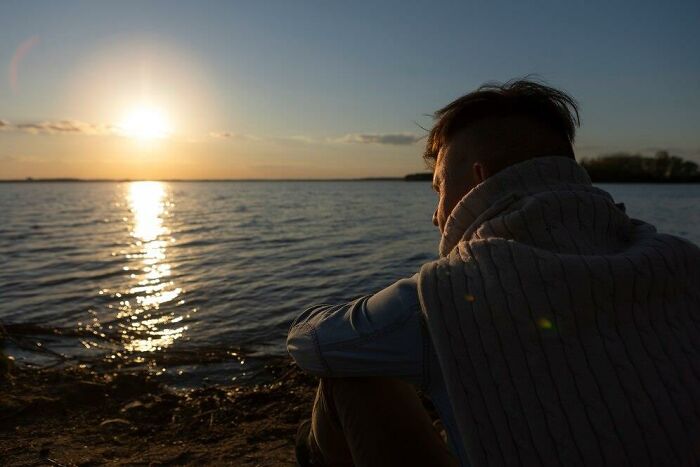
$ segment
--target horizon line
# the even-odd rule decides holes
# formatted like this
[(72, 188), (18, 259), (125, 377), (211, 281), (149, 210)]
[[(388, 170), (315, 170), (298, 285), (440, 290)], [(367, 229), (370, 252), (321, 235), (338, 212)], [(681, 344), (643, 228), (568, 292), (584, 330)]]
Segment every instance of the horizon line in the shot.
[[(0, 183), (92, 183), (97, 182), (101, 183), (116, 182), (120, 183), (153, 181), (154, 182), (277, 182), (300, 181), (304, 182), (325, 181), (402, 181), (406, 180), (405, 176), (381, 176), (379, 177), (327, 178), (219, 178), (204, 178), (200, 179), (194, 178), (190, 179), (184, 178), (81, 178), (67, 177), (33, 178), (29, 177), (21, 179), (0, 179)], [(425, 172), (425, 174), (430, 174), (430, 172)]]

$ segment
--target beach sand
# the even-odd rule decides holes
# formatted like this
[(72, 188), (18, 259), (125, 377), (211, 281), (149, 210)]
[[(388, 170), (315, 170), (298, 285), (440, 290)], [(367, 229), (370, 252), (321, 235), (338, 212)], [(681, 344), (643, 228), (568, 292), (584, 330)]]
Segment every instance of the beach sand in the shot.
[[(294, 442), (299, 422), (310, 417), (318, 379), (304, 374), (286, 357), (270, 358), (263, 373), (264, 385), (215, 385), (187, 390), (175, 390), (155, 380), (144, 371), (105, 374), (79, 366), (56, 369), (20, 368), (0, 354), (0, 466), (11, 466), (214, 465), (251, 466), (295, 466)], [(439, 419), (430, 402), (422, 396), (424, 405), (434, 421)]]
[(248, 387), (214, 386), (185, 391), (173, 391), (143, 374), (98, 375), (83, 369), (42, 370), (11, 367), (0, 379), (0, 465), (183, 465), (208, 465), (275, 466), (294, 465), (294, 439), (299, 421), (310, 416), (317, 380), (303, 374), (287, 359), (277, 359), (268, 365), (271, 383)]

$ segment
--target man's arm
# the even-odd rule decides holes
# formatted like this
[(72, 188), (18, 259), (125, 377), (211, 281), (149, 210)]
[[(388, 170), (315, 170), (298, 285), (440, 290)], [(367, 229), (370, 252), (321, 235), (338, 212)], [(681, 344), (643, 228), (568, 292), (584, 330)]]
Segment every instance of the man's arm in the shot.
[(300, 367), (307, 372), (322, 377), (380, 376), (399, 378), (420, 386), (426, 386), (428, 377), (427, 365), (429, 348), (429, 342), (424, 325), (417, 294), (417, 276), (401, 280), (373, 295), (364, 297), (342, 305), (320, 305), (309, 308), (294, 321), (288, 335), (287, 346), (289, 353)]

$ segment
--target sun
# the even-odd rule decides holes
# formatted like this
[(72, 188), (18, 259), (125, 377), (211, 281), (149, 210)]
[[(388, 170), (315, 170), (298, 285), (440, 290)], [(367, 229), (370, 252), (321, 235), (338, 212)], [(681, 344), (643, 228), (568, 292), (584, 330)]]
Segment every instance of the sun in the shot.
[(119, 126), (120, 132), (126, 136), (136, 139), (145, 141), (163, 139), (167, 137), (173, 132), (166, 114), (162, 111), (156, 108), (148, 107), (138, 107), (129, 112)]

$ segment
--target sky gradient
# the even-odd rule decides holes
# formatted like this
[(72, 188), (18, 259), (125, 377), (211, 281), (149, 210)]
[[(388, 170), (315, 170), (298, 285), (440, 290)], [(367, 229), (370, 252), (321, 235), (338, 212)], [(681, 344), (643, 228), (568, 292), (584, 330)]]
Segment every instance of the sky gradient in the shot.
[[(700, 163), (700, 2), (488, 2), (231, 2), (78, 2), (4, 1), (0, 5), (0, 179), (34, 177), (127, 178), (301, 178), (398, 176), (422, 170), (423, 128), (431, 125), (430, 113), (486, 81), (501, 81), (532, 74), (571, 93), (581, 103), (582, 125), (575, 145), (579, 158), (621, 150), (650, 154), (661, 148)], [(143, 105), (165, 114), (170, 130), (165, 138), (145, 140), (121, 134), (117, 127)]]

